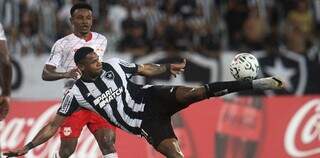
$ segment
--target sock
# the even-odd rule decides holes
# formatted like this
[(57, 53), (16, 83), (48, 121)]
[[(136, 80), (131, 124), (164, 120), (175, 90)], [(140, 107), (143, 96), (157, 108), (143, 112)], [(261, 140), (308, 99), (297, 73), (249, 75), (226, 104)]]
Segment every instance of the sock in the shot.
[(243, 80), (239, 81), (231, 81), (221, 82), (217, 82), (206, 84), (204, 85), (206, 92), (207, 98), (212, 97), (221, 96), (230, 93), (241, 91), (253, 89), (252, 82), (253, 81), (246, 80)]
[(252, 81), (253, 87), (254, 89), (261, 90), (279, 89), (280, 89), (284, 87), (283, 83), (284, 84), (281, 80), (275, 77), (269, 77), (267, 78), (263, 78), (257, 79)]
[(59, 151), (58, 151), (54, 153), (52, 158), (60, 158), (59, 153)]
[(109, 153), (111, 154), (104, 155), (103, 158), (118, 158), (118, 157), (117, 153)]

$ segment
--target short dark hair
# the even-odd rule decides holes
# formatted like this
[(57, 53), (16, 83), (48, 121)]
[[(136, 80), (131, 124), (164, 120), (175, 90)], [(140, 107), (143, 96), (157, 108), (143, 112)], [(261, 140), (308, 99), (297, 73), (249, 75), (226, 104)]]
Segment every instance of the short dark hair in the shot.
[(75, 53), (74, 57), (74, 61), (76, 64), (77, 65), (79, 64), (82, 59), (83, 59), (89, 54), (93, 52), (95, 52), (93, 51), (95, 50), (90, 47), (82, 47), (78, 49)]
[(73, 16), (74, 12), (78, 9), (87, 9), (91, 11), (93, 11), (92, 7), (90, 6), (92, 5), (88, 5), (90, 4), (83, 2), (79, 2), (81, 3), (77, 3), (73, 5), (70, 11), (70, 15)]

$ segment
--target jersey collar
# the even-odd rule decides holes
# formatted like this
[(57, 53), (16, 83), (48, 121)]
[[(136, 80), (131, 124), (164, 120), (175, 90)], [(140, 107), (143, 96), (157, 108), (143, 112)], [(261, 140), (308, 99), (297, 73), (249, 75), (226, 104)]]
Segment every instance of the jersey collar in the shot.
[[(91, 32), (90, 31), (88, 36), (86, 36), (88, 37), (82, 40), (86, 40), (84, 41), (86, 42), (90, 41), (93, 37), (93, 33)], [(81, 39), (83, 38), (81, 38), (77, 36), (75, 36), (77, 35), (73, 33), (74, 36), (80, 39)]]

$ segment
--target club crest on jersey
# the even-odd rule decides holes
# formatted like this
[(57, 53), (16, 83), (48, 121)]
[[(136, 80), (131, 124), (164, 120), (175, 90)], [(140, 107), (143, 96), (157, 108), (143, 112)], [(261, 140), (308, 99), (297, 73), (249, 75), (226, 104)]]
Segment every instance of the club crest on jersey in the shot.
[(113, 80), (114, 79), (114, 75), (112, 71), (108, 71), (107, 73), (106, 71), (105, 77), (110, 80)]
[(71, 127), (64, 127), (63, 130), (63, 132), (65, 136), (69, 136), (72, 132), (72, 131)]

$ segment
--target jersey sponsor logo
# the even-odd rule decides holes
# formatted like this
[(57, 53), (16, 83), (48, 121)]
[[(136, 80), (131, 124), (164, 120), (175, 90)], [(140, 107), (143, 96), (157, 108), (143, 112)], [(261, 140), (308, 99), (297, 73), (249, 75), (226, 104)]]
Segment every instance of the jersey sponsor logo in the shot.
[(64, 136), (68, 136), (71, 135), (72, 131), (71, 127), (65, 127), (64, 126), (63, 131)]
[(106, 71), (105, 77), (110, 80), (113, 80), (114, 79), (114, 75), (112, 71), (108, 71), (107, 73)]
[(123, 87), (120, 87), (113, 91), (111, 88), (109, 89), (94, 100), (94, 105), (99, 105), (100, 108), (102, 108), (107, 104), (108, 104), (118, 96), (120, 96), (123, 91)]

